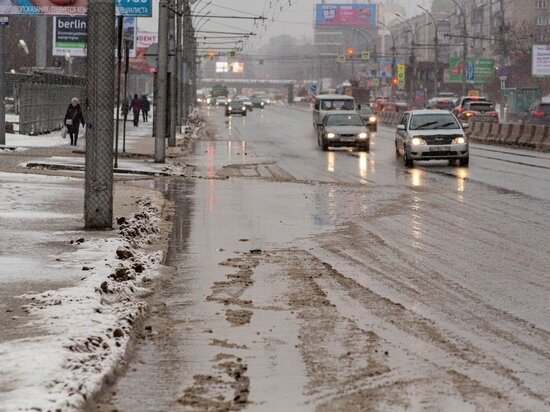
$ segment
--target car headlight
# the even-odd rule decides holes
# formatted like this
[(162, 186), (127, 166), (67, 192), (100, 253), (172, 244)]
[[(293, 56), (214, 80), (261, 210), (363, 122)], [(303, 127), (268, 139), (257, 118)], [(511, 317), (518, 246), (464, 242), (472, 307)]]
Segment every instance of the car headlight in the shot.
[(270, 104), (270, 100), (268, 98), (267, 103), (268, 104)]
[(264, 104), (264, 102), (259, 103), (261, 104), (262, 107)]
[(244, 112), (246, 110), (246, 106), (243, 106), (242, 109)]
[(466, 143), (466, 138), (461, 136), (453, 139), (452, 142), (454, 144), (462, 144)]
[(418, 137), (414, 137), (411, 139), (411, 143), (413, 146), (420, 145), (426, 145), (426, 144), (425, 140), (421, 137), (416, 136)]
[(358, 137), (361, 139), (366, 139), (368, 137), (367, 133), (363, 132), (359, 133)]
[(228, 106), (228, 110), (231, 111), (232, 109), (232, 107), (230, 106)]
[(369, 121), (374, 123), (377, 120), (375, 116), (371, 116), (370, 118), (369, 116)]
[(211, 103), (211, 99), (209, 98), (207, 98), (207, 102), (206, 100), (207, 104), (209, 104)]
[(232, 99), (228, 99), (227, 102), (230, 103), (231, 103)]
[(335, 138), (335, 134), (333, 133), (329, 133), (325, 136), (330, 139)]

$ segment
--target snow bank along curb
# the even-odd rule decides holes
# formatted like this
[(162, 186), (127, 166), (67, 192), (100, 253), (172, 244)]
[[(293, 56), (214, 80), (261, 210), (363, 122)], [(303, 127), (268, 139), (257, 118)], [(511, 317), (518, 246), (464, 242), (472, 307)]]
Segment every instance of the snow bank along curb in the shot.
[(93, 266), (78, 268), (83, 274), (77, 286), (22, 297), (31, 301), (23, 309), (31, 315), (31, 322), (38, 332), (38, 336), (0, 344), (0, 359), (4, 364), (0, 369), (10, 372), (12, 384), (8, 391), (0, 392), (0, 411), (32, 410), (39, 411), (69, 411), (85, 409), (116, 371), (119, 364), (123, 361), (134, 325), (140, 320), (147, 308), (143, 298), (150, 293), (152, 280), (159, 275), (164, 257), (164, 251), (145, 252), (144, 248), (159, 239), (162, 208), (151, 199), (141, 199), (138, 203), (138, 211), (133, 217), (117, 219), (120, 236), (90, 240), (82, 238), (71, 241), (84, 262), (91, 251), (104, 250), (105, 261), (96, 261)]

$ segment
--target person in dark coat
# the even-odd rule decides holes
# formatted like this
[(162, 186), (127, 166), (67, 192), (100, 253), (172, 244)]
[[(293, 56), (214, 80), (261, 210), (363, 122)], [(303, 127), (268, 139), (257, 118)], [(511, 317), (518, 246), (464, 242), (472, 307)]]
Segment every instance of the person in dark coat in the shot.
[(70, 142), (72, 146), (77, 146), (78, 137), (80, 124), (85, 125), (85, 123), (81, 108), (79, 102), (79, 101), (76, 97), (71, 100), (71, 103), (68, 108), (65, 115), (64, 122), (65, 126), (67, 127), (67, 131), (70, 137)]
[(121, 107), (121, 114), (122, 112), (124, 123), (125, 121), (126, 123), (129, 112), (130, 105), (129, 100), (129, 99), (125, 97), (123, 100)]
[(132, 100), (130, 104), (130, 106), (132, 109), (134, 116), (133, 123), (134, 121), (134, 126), (138, 126), (139, 122), (139, 118), (140, 112), (141, 111), (143, 107), (143, 103), (141, 98), (139, 98), (137, 94), (134, 94), (134, 98)]
[(143, 95), (142, 98), (142, 109), (143, 121), (146, 122), (148, 121), (148, 113), (150, 109), (150, 103), (148, 100), (146, 95)]

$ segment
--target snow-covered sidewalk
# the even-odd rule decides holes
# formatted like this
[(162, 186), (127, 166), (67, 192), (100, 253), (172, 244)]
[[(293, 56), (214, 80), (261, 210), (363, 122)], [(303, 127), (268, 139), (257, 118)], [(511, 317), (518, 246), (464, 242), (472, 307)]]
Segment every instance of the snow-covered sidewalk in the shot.
[[(57, 132), (36, 136), (7, 134), (7, 144), (0, 148), (0, 234), (0, 411), (71, 411), (85, 408), (112, 375), (124, 358), (134, 327), (146, 310), (145, 296), (150, 292), (155, 279), (165, 270), (162, 264), (169, 225), (163, 217), (165, 201), (161, 194), (144, 186), (136, 187), (122, 181), (115, 183), (114, 215), (117, 223), (112, 231), (83, 231), (83, 208), (84, 188), (83, 175), (72, 173), (71, 177), (35, 174), (24, 168), (29, 159), (54, 163), (83, 166), (85, 138), (79, 138), (78, 147), (74, 148)], [(131, 170), (146, 169), (153, 172), (165, 170), (178, 174), (185, 165), (152, 165), (149, 159), (154, 153), (154, 140), (151, 136), (151, 123), (135, 128), (128, 122), (127, 157), (120, 156), (120, 164)], [(11, 173), (15, 169), (26, 173)]]

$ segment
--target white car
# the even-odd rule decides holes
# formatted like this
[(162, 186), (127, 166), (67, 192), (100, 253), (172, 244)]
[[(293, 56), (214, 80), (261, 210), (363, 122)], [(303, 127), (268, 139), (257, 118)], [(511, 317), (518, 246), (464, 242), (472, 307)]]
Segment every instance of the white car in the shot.
[(227, 97), (223, 96), (220, 96), (216, 98), (216, 105), (219, 106), (225, 106), (228, 102), (228, 101)]
[(412, 168), (414, 161), (439, 159), (448, 160), (450, 164), (459, 161), (461, 166), (469, 166), (469, 145), (464, 130), (469, 124), (461, 124), (451, 112), (442, 110), (413, 110), (404, 113), (397, 126), (395, 141), (396, 156), (403, 156), (405, 166)]

